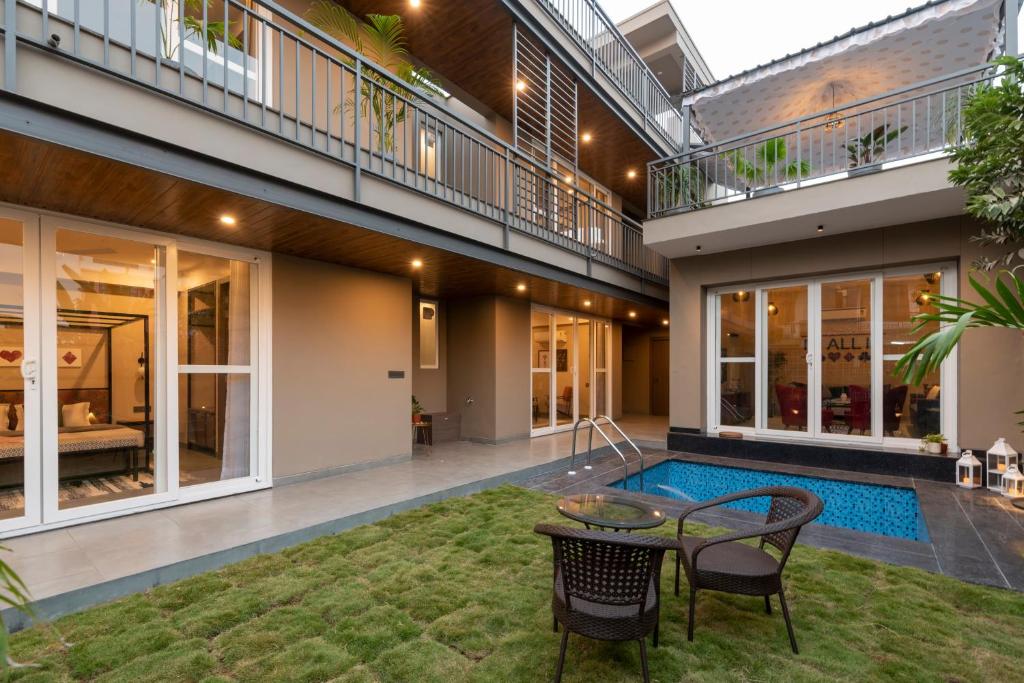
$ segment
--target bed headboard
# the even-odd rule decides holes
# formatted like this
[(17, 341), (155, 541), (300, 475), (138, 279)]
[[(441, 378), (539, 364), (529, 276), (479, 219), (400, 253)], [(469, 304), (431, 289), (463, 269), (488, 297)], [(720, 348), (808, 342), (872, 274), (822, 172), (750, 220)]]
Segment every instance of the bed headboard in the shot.
[[(97, 423), (107, 424), (111, 422), (111, 411), (110, 390), (106, 388), (67, 388), (58, 390), (58, 404), (61, 406), (85, 401), (90, 403), (90, 411), (95, 415)], [(4, 403), (14, 405), (23, 403), (24, 397), (24, 390), (0, 390), (0, 404)], [(7, 425), (0, 425), (0, 429), (5, 429)]]

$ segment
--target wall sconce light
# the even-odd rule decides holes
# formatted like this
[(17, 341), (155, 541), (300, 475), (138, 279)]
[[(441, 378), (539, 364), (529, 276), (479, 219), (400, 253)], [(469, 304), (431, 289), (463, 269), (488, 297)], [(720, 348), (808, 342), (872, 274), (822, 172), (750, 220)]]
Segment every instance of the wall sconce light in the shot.
[(915, 299), (915, 303), (921, 306), (927, 305), (930, 301), (930, 295), (929, 290), (922, 290), (919, 294)]
[(940, 281), (942, 273), (937, 271), (938, 272), (928, 273), (924, 275), (924, 278), (927, 283), (931, 285), (934, 285)]
[(144, 354), (140, 354), (137, 360), (138, 363), (137, 374), (140, 380), (145, 378), (146, 363), (146, 359)]
[(779, 311), (778, 307), (774, 303), (770, 302), (767, 307), (767, 311), (769, 315), (774, 316), (778, 315)]
[(732, 299), (734, 302), (741, 303), (746, 302), (749, 298), (750, 295), (748, 291), (744, 290), (740, 290), (732, 294)]

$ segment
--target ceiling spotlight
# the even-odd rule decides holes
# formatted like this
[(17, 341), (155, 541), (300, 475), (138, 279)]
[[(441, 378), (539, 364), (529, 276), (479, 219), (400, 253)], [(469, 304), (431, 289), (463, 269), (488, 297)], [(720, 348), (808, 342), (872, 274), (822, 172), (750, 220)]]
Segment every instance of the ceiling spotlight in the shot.
[(219, 219), (222, 224), (228, 226), (232, 226), (236, 225), (236, 219), (232, 216), (228, 214), (222, 214)]
[(778, 315), (779, 311), (778, 307), (773, 303), (769, 302), (767, 309), (768, 314), (772, 316)]
[(670, 321), (667, 319), (663, 319), (662, 321), (662, 325), (664, 326), (668, 326)]
[(423, 262), (420, 258), (416, 258), (411, 261), (411, 265), (414, 269), (418, 269), (422, 267), (423, 266)]
[(526, 90), (526, 82), (522, 80), (518, 80), (516, 84), (516, 89), (521, 92)]
[(697, 244), (695, 248), (696, 252), (700, 252), (701, 250), (701, 246)]
[(421, 5), (421, 0), (409, 0), (409, 5), (413, 8), (419, 8)]
[(527, 287), (525, 283), (518, 283), (516, 287), (517, 291), (522, 292), (526, 291)]
[(634, 319), (638, 316), (637, 315), (635, 311), (629, 311), (628, 313), (628, 317), (632, 319)]
[(586, 133), (583, 133), (581, 138), (583, 143), (587, 143), (591, 142), (592, 138), (592, 134), (588, 132), (584, 132)]
[(592, 302), (589, 300), (584, 300), (583, 302), (583, 306), (586, 307), (590, 307)]
[(637, 173), (635, 169), (629, 169), (627, 172), (627, 178), (631, 179), (635, 179), (637, 175)]
[(573, 176), (571, 175), (566, 175), (564, 179), (566, 183), (572, 184), (573, 180)]
[(818, 233), (822, 233), (824, 230), (824, 226), (822, 225), (818, 225), (817, 227), (817, 231)]

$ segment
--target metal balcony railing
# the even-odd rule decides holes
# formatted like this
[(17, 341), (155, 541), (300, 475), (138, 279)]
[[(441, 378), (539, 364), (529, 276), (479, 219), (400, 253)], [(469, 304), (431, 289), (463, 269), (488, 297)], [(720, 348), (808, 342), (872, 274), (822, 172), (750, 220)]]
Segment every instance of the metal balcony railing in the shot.
[[(580, 49), (590, 56), (593, 65), (614, 82), (625, 97), (635, 106), (647, 125), (652, 126), (678, 150), (682, 145), (684, 125), (681, 113), (672, 103), (670, 96), (647, 65), (595, 0), (536, 0), (561, 27)], [(700, 79), (693, 72), (691, 81), (696, 88), (701, 86)]]
[(945, 154), (963, 142), (963, 109), (973, 90), (999, 76), (991, 65), (986, 64), (873, 97), (730, 139), (696, 147), (685, 153), (648, 163), (648, 216), (654, 218), (713, 206), (875, 172), (894, 162), (910, 163)]
[[(356, 198), (362, 174), (379, 177), (537, 238), (646, 279), (662, 283), (667, 282), (667, 260), (643, 246), (641, 225), (521, 154), (503, 140), (453, 114), (424, 88), (405, 82), (270, 0), (210, 0), (196, 6), (173, 0), (1, 0), (5, 46), (5, 89), (14, 90), (16, 45), (28, 45), (143, 86), (332, 159), (353, 170)], [(231, 28), (227, 42), (215, 31), (219, 21)], [(6, 39), (14, 26), (18, 43)], [(215, 27), (205, 37), (201, 27)]]

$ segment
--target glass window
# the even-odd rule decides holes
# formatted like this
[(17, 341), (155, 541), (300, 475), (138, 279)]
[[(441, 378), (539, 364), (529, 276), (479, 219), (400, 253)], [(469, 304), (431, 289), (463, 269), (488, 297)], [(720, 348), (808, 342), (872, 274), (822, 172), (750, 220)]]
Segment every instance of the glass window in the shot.
[(755, 424), (755, 365), (754, 361), (756, 345), (756, 304), (751, 292), (744, 290), (718, 295), (719, 309), (719, 351), (720, 357), (719, 426), (738, 426), (754, 428)]
[(871, 299), (873, 279), (822, 283), (820, 308), (821, 324), (821, 367), (823, 420), (829, 424), (829, 431), (868, 436), (872, 435), (872, 362), (870, 341), (872, 316)]
[(742, 290), (736, 292), (724, 294), (719, 297), (721, 303), (720, 314), (721, 327), (720, 342), (722, 357), (739, 357), (754, 358), (756, 342), (755, 335), (755, 312), (756, 308), (753, 296), (749, 291)]
[(806, 356), (806, 348), (808, 329), (808, 295), (806, 286), (765, 289), (763, 313), (767, 333), (766, 382), (767, 399), (767, 428), (805, 432), (808, 430), (808, 368)]
[(438, 336), (439, 332), (438, 321), (438, 308), (435, 302), (419, 301), (419, 361), (421, 369), (435, 369), (439, 368), (438, 355)]
[[(0, 398), (0, 431), (9, 433), (16, 416), (16, 405), (24, 406), (25, 382), (21, 374), (21, 364), (24, 358), (23, 294), (23, 227), (21, 222), (0, 218)], [(24, 437), (12, 433), (5, 440), (5, 454), (7, 458), (0, 472), (0, 519), (20, 517), (25, 514), (25, 450)]]
[(179, 436), (179, 479), (181, 487), (248, 476), (251, 470), (250, 416), (251, 406), (251, 315), (250, 304), (254, 283), (254, 267), (247, 262), (183, 251), (179, 251), (177, 304), (179, 320), (179, 363), (184, 366), (178, 380)]
[(936, 312), (930, 297), (940, 292), (942, 272), (923, 273), (889, 277), (884, 278), (883, 294), (884, 310), (883, 335), (883, 432), (886, 437), (920, 438), (927, 434), (942, 432), (940, 371), (930, 372), (918, 386), (910, 386), (894, 374), (896, 362), (921, 337), (938, 329), (938, 322), (930, 323), (915, 335), (912, 331), (916, 324), (912, 318), (918, 314)]

